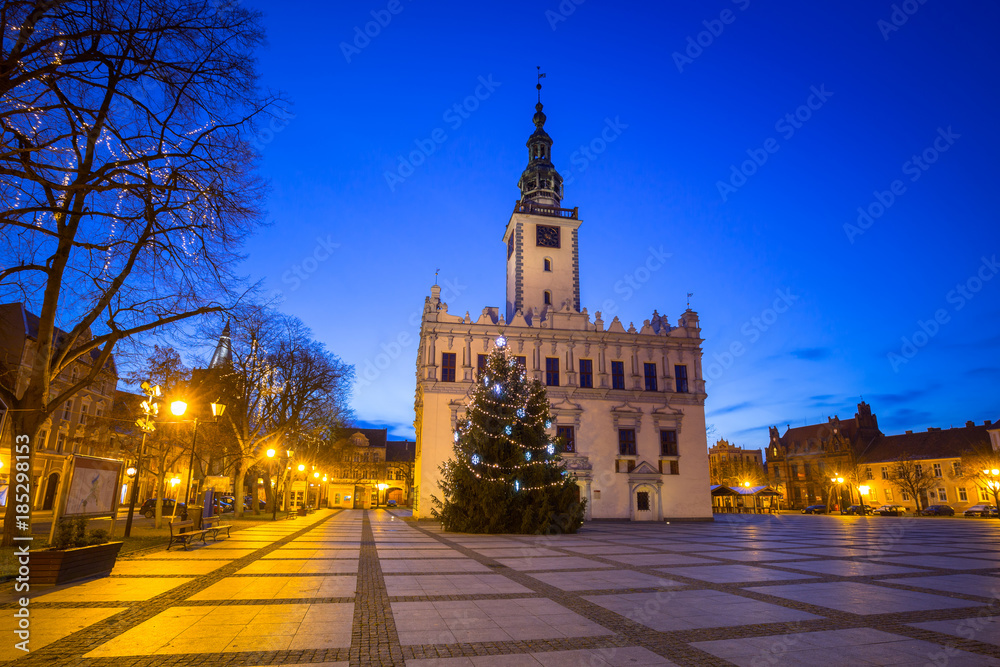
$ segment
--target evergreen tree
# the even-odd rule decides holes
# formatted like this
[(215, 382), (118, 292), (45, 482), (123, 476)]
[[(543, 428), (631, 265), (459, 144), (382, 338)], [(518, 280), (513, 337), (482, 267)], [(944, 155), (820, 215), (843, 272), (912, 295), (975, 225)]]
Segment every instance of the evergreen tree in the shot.
[(578, 501), (576, 483), (567, 475), (558, 453), (557, 443), (549, 439), (546, 431), (551, 425), (545, 388), (538, 380), (528, 380), (524, 369), (509, 352), (501, 335), (470, 392), (466, 421), (460, 422), (454, 434), (454, 456), (441, 465), (444, 500), (432, 496), (435, 506), (432, 512), (449, 531), (477, 533), (574, 533), (582, 524), (585, 502)]

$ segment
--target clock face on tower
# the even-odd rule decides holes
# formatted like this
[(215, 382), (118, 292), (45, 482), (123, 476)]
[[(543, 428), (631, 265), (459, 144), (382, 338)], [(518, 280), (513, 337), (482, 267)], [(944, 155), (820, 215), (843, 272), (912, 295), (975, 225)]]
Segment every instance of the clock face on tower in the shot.
[(560, 227), (556, 226), (542, 225), (536, 225), (536, 245), (541, 247), (560, 248)]

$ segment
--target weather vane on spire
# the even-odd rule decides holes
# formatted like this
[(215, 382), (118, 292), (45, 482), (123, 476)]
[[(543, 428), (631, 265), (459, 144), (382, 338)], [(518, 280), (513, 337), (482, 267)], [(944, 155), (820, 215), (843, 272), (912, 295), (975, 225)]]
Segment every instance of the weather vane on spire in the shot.
[(690, 298), (695, 294), (694, 293), (689, 293), (691, 292), (687, 293), (687, 308), (690, 309)]
[(538, 74), (537, 76), (538, 80), (536, 87), (538, 94), (538, 102), (540, 105), (540, 91), (542, 87), (541, 83), (541, 79), (546, 77), (546, 74), (540, 72), (540, 66), (537, 66)]
[(438, 285), (438, 277), (440, 269), (436, 269), (435, 274), (435, 286)]

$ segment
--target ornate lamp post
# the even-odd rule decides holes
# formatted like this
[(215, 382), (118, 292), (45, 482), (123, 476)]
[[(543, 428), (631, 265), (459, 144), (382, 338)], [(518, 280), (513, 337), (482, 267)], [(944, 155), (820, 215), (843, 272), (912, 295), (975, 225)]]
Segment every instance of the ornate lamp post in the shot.
[(861, 513), (864, 517), (867, 513), (865, 501), (865, 497), (869, 494), (870, 489), (869, 485), (862, 485), (858, 487), (860, 500), (861, 504)]
[(136, 423), (142, 431), (142, 437), (135, 466), (135, 472), (128, 475), (133, 479), (126, 525), (124, 531), (124, 536), (129, 537), (132, 524), (140, 479), (142, 457), (147, 434), (155, 430), (152, 418), (158, 414), (158, 404), (154, 399), (161, 396), (160, 386), (152, 386), (147, 382), (143, 382), (141, 386), (147, 397), (141, 404), (144, 416), (138, 419)]
[(994, 498), (994, 505), (998, 510), (997, 515), (1000, 519), (1000, 469), (995, 468), (991, 469), (983, 469), (983, 475), (992, 478), (987, 481), (987, 487), (993, 492)]
[[(193, 469), (197, 439), (198, 427), (200, 420), (197, 415), (193, 417), (194, 428), (191, 453), (189, 460), (189, 471), (186, 490), (186, 495), (189, 503), (193, 499), (192, 495)], [(188, 403), (181, 399), (171, 402), (170, 407), (171, 413), (175, 416), (179, 417), (184, 415), (188, 408)], [(213, 418), (214, 421), (223, 415), (226, 405), (214, 402), (210, 404)]]

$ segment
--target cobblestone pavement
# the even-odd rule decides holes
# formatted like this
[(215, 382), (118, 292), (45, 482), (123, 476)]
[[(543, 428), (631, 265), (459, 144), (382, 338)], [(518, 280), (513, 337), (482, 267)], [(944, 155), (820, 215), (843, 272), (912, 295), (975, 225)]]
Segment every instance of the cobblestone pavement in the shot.
[[(393, 665), (458, 667), (464, 665), (836, 665), (841, 664), (1000, 665), (1000, 522), (976, 519), (812, 516), (722, 516), (713, 524), (588, 523), (576, 536), (489, 536), (444, 533), (436, 523), (410, 521), (405, 511), (323, 511), (307, 517), (236, 531), (231, 538), (189, 550), (155, 551), (119, 561), (111, 577), (32, 592), (30, 654), (15, 650), (12, 638), (0, 649), (0, 660), (25, 665), (155, 666), (190, 665)], [(0, 598), (2, 635), (13, 638), (15, 598), (10, 585)]]

